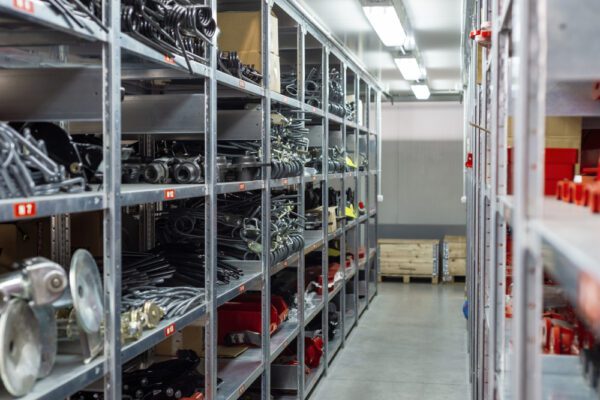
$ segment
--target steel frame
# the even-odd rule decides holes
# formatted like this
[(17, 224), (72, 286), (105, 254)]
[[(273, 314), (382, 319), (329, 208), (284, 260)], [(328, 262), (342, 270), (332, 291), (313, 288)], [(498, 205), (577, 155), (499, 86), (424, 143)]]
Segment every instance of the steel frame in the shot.
[[(545, 269), (560, 284), (582, 318), (586, 319), (584, 300), (576, 283), (583, 276), (589, 277), (596, 285), (600, 284), (600, 253), (585, 239), (598, 225), (598, 218), (576, 207), (543, 196), (544, 173), (545, 115), (596, 116), (600, 114), (591, 99), (575, 95), (597, 69), (590, 61), (588, 47), (563, 43), (567, 31), (569, 40), (583, 40), (598, 29), (587, 16), (600, 9), (598, 3), (587, 1), (576, 4), (559, 0), (493, 0), (482, 2), (482, 6), (466, 16), (465, 25), (477, 30), (483, 21), (492, 22), (492, 46), (482, 59), (483, 81), (477, 84), (477, 44), (472, 44), (465, 104), (466, 150), (474, 153), (474, 169), (466, 172), (468, 251), (468, 273), (470, 374), (473, 399), (494, 399), (536, 400), (544, 398), (592, 398), (596, 396), (582, 377), (575, 357), (542, 355), (540, 322), (542, 311), (543, 274)], [(505, 318), (507, 228), (512, 230), (513, 268), (513, 318)], [(507, 157), (509, 116), (513, 119), (514, 166), (513, 170), (514, 196), (508, 194), (508, 161)], [(552, 101), (553, 91), (560, 85), (560, 91), (572, 94), (559, 105)], [(579, 64), (567, 66), (566, 60), (576, 57)]]
[[(105, 166), (104, 183), (98, 191), (79, 194), (64, 194), (37, 198), (0, 200), (0, 223), (20, 220), (13, 214), (15, 205), (22, 202), (36, 203), (37, 213), (34, 218), (53, 217), (53, 257), (62, 262), (67, 259), (70, 248), (69, 215), (78, 212), (103, 211), (104, 283), (105, 324), (104, 355), (88, 365), (57, 365), (50, 377), (39, 381), (33, 391), (23, 399), (46, 399), (66, 397), (102, 378), (106, 400), (120, 399), (122, 391), (121, 373), (123, 363), (150, 349), (165, 338), (165, 329), (173, 327), (178, 330), (198, 320), (205, 322), (205, 353), (206, 399), (238, 399), (260, 375), (261, 398), (269, 400), (273, 339), (263, 334), (261, 348), (255, 351), (261, 362), (246, 370), (230, 393), (217, 389), (217, 377), (221, 375), (217, 354), (217, 307), (245, 290), (262, 290), (262, 314), (269, 316), (272, 272), (286, 267), (297, 259), (298, 294), (304, 291), (304, 254), (313, 251), (323, 251), (323, 276), (327, 276), (327, 245), (332, 236), (327, 231), (327, 188), (331, 182), (339, 181), (345, 190), (347, 180), (355, 190), (355, 209), (358, 209), (359, 194), (364, 186), (367, 215), (345, 223), (335, 236), (342, 244), (342, 266), (346, 246), (357, 256), (354, 274), (345, 277), (340, 289), (342, 325), (340, 329), (342, 344), (361, 316), (358, 292), (360, 268), (365, 270), (366, 310), (377, 291), (378, 260), (377, 239), (377, 200), (371, 196), (371, 184), (375, 195), (380, 194), (381, 144), (381, 115), (382, 87), (343, 46), (321, 27), (297, 2), (290, 0), (261, 0), (263, 61), (263, 71), (269, 71), (270, 28), (267, 17), (275, 6), (298, 23), (297, 46), (297, 70), (299, 74), (299, 97), (294, 99), (269, 90), (269, 77), (266, 73), (262, 85), (253, 85), (216, 70), (216, 38), (209, 48), (209, 65), (191, 62), (194, 77), (203, 79), (201, 87), (207, 99), (203, 108), (206, 169), (206, 184), (163, 187), (121, 185), (121, 79), (189, 78), (184, 58), (177, 56), (167, 60), (164, 55), (120, 32), (120, 0), (105, 0), (103, 6), (107, 34), (90, 25), (91, 31), (69, 25), (54, 10), (38, 0), (24, 0), (35, 5), (34, 13), (16, 7), (17, 2), (0, 0), (0, 14), (12, 17), (32, 26), (43, 26), (57, 34), (46, 37), (65, 41), (82, 40), (100, 43), (102, 58), (101, 78), (102, 108), (101, 116)], [(144, 249), (152, 245), (154, 233), (153, 213), (166, 189), (173, 189), (176, 198), (204, 197), (206, 208), (205, 245), (207, 302), (182, 317), (162, 322), (158, 328), (148, 332), (138, 341), (122, 346), (120, 337), (121, 291), (121, 209), (126, 206), (141, 205), (142, 225), (139, 242)], [(270, 180), (270, 167), (263, 167), (262, 181), (229, 184), (217, 183), (215, 162), (217, 138), (217, 97), (221, 86), (237, 90), (242, 96), (260, 97), (262, 113), (261, 134), (266, 163), (270, 152), (270, 110), (274, 103), (302, 111), (304, 115), (321, 120), (323, 134), (322, 147), (329, 148), (329, 123), (340, 125), (345, 149), (347, 144), (347, 132), (353, 132), (354, 159), (359, 162), (361, 138), (366, 137), (365, 149), (369, 163), (368, 171), (340, 174), (324, 174), (309, 178)], [(268, 252), (271, 188), (295, 184), (299, 191), (302, 214), (305, 184), (319, 181), (323, 191), (323, 236), (307, 244), (303, 253), (291, 257), (281, 265), (272, 266), (264, 256), (260, 268), (249, 273), (241, 281), (224, 288), (216, 286), (216, 217), (219, 194), (247, 190), (262, 190), (263, 243)], [(282, 345), (287, 345), (297, 338), (298, 366), (298, 399), (306, 399), (335, 356), (327, 338), (327, 306), (334, 296), (325, 291), (320, 305), (316, 311), (299, 304), (298, 329), (291, 330)], [(354, 76), (353, 87), (357, 102), (364, 87), (366, 119), (359, 124), (329, 114), (328, 74), (330, 56), (341, 62), (345, 94), (347, 72)], [(305, 35), (310, 35), (322, 44), (323, 110), (304, 104)], [(306, 375), (303, 367), (305, 325), (321, 310), (325, 352), (321, 367)], [(146, 61), (143, 68), (130, 68), (123, 63), (124, 55)], [(352, 323), (345, 327), (347, 293), (353, 295)], [(143, 135), (144, 151), (152, 151), (152, 136)], [(359, 266), (358, 249), (362, 244), (366, 249), (364, 266)], [(217, 0), (206, 0), (215, 11), (218, 7)], [(263, 331), (268, 331), (269, 320), (263, 317)], [(372, 140), (377, 152), (371, 153)], [(327, 150), (323, 159), (327, 166)]]

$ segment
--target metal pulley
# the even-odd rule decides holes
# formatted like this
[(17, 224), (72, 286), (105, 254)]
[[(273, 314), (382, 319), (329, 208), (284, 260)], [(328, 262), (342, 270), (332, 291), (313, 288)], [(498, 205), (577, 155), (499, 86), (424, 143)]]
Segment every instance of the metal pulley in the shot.
[(41, 333), (38, 321), (32, 309), (25, 300), (17, 299), (12, 299), (5, 306), (0, 318), (0, 375), (7, 391), (14, 396), (22, 396), (31, 391), (38, 377), (41, 365), (42, 354)]
[(56, 322), (51, 304), (62, 295), (67, 284), (66, 273), (61, 266), (43, 257), (33, 257), (15, 265), (19, 270), (0, 277), (0, 376), (8, 392), (15, 396), (24, 395), (30, 391), (38, 378), (48, 376), (54, 364), (56, 355)]
[[(97, 355), (101, 353), (103, 343), (101, 330), (104, 310), (102, 294), (102, 285), (99, 270), (93, 257), (87, 250), (79, 249), (72, 255), (69, 274), (69, 290), (53, 305), (58, 309), (57, 316), (59, 352), (75, 353), (83, 353), (84, 363), (88, 363)], [(77, 340), (81, 343), (79, 348), (73, 345)]]

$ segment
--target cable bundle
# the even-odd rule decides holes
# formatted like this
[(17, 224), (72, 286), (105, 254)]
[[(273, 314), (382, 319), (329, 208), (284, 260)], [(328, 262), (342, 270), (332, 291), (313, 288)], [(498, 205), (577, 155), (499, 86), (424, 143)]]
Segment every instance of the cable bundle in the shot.
[(238, 52), (220, 51), (218, 58), (218, 69), (231, 75), (236, 77), (256, 84), (260, 84), (262, 80), (262, 74), (255, 69), (253, 65), (249, 65), (242, 63), (238, 56)]
[(183, 56), (191, 73), (192, 71), (190, 60), (207, 62), (205, 47), (210, 44), (212, 38), (216, 32), (217, 26), (212, 14), (212, 10), (209, 6), (191, 4), (186, 1), (164, 0), (124, 0), (122, 4), (121, 20), (122, 30), (143, 43), (164, 53), (168, 56), (178, 55)]
[(305, 120), (284, 117), (280, 114), (274, 113), (271, 118), (272, 122), (271, 127), (271, 177), (275, 179), (298, 176), (302, 175), (305, 163), (309, 160), (308, 153), (308, 147), (309, 141), (306, 136), (308, 132), (304, 125)]

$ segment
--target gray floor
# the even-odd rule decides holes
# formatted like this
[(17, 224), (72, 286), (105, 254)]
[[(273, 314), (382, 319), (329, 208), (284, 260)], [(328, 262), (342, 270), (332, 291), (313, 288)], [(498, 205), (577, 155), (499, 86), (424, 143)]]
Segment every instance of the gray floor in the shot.
[(422, 283), (405, 284), (398, 282), (384, 282), (380, 287), (380, 292), (346, 343), (346, 347), (337, 356), (329, 370), (327, 377), (323, 378), (310, 398), (314, 400), (467, 400), (469, 396), (467, 376), (466, 323), (462, 313), (462, 306), (464, 299), (464, 284), (433, 285)]

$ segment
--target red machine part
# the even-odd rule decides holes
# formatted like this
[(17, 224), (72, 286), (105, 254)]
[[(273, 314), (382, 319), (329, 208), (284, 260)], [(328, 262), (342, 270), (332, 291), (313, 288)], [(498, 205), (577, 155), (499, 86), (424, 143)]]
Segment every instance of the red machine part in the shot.
[(473, 153), (469, 152), (467, 155), (467, 159), (465, 163), (465, 167), (468, 168), (473, 168)]
[(553, 319), (550, 335), (550, 347), (549, 352), (552, 354), (573, 354), (572, 349), (575, 333), (572, 325), (564, 321)]
[[(340, 269), (340, 264), (335, 262), (329, 264), (328, 273), (328, 281), (327, 286), (330, 293), (333, 290), (335, 282), (335, 277)], [(317, 282), (319, 286), (317, 289), (317, 294), (322, 296), (323, 292), (323, 279), (322, 275), (319, 275)]]
[(319, 366), (323, 352), (323, 342), (322, 337), (318, 336), (313, 338), (305, 337), (305, 363), (307, 367), (312, 368), (316, 368)]
[[(237, 332), (251, 332), (262, 333), (261, 312), (261, 306), (260, 295), (247, 294), (238, 297), (236, 301), (226, 303), (218, 308), (218, 342), (221, 346), (226, 344), (226, 338), (229, 334)], [(276, 331), (281, 322), (287, 317), (288, 309), (287, 305), (281, 297), (272, 295), (270, 315), (270, 334)]]

